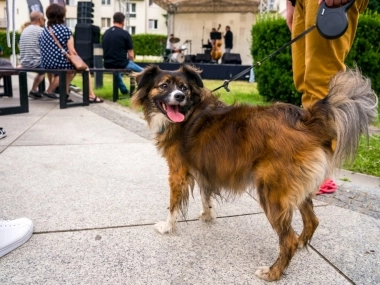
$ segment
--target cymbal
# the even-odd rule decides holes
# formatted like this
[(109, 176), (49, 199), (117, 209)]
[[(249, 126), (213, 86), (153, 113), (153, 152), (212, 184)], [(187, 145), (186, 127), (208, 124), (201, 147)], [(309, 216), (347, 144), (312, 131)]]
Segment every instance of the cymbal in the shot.
[(172, 38), (168, 40), (170, 41), (168, 42), (172, 43), (176, 43), (180, 42), (180, 39), (175, 37)]

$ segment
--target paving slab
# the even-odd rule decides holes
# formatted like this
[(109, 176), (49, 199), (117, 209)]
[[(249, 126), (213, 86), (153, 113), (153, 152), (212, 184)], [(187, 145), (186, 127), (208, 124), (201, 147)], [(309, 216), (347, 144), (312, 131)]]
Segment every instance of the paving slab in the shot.
[[(183, 223), (179, 223), (177, 232), (169, 236), (163, 236), (155, 232), (151, 226), (144, 226), (49, 234), (36, 234), (26, 244), (0, 259), (1, 274), (0, 283), (5, 284), (179, 284), (269, 284), (253, 276), (257, 267), (271, 264), (277, 257), (277, 237), (263, 214), (251, 216), (218, 219), (215, 223), (205, 224), (198, 221)], [(297, 253), (282, 279), (274, 284), (342, 284), (350, 284), (344, 277), (312, 250), (304, 250)]]
[(39, 116), (33, 116), (28, 117), (14, 116), (13, 117), (9, 116), (1, 116), (0, 119), (0, 127), (1, 127), (6, 131), (7, 135), (6, 137), (0, 140), (0, 145), (5, 146), (12, 144), (14, 142), (23, 134), (37, 122), (41, 119), (40, 118)]
[[(111, 123), (107, 120), (83, 108), (76, 116), (71, 116), (74, 110), (67, 111), (65, 110), (59, 115), (54, 116), (58, 112), (52, 112), (52, 116), (45, 116), (39, 120), (38, 124), (33, 126), (14, 143), (14, 145), (43, 145), (66, 144), (87, 144), (91, 143), (102, 144), (108, 143), (113, 144), (117, 143), (138, 142), (148, 142), (147, 140), (123, 128), (116, 124)], [(87, 117), (83, 114), (91, 114), (91, 116)], [(80, 119), (84, 117), (87, 119)]]
[[(0, 259), (0, 284), (268, 284), (253, 276), (257, 266), (271, 265), (278, 256), (278, 240), (256, 200), (248, 194), (229, 202), (217, 203), (215, 207), (218, 217), (214, 223), (202, 223), (197, 219), (201, 206), (198, 189), (194, 189), (194, 198), (190, 197), (187, 221), (181, 221), (176, 232), (169, 236), (162, 236), (153, 230), (153, 224), (166, 218), (169, 200), (168, 171), (165, 160), (160, 157), (151, 140), (152, 136), (140, 114), (124, 110), (110, 102), (83, 107), (59, 109), (58, 100), (30, 100), (30, 113), (0, 117), (0, 126), (6, 129), (8, 137), (0, 141), (0, 219), (12, 219), (25, 216), (33, 220), (36, 232), (28, 242)], [(378, 239), (380, 232), (380, 220), (345, 209), (333, 206), (327, 206), (326, 201), (315, 201), (315, 210), (320, 220), (320, 225), (315, 234), (309, 249), (297, 252), (281, 281), (273, 284), (380, 284), (379, 270), (380, 252)], [(371, 202), (370, 207), (378, 207), (371, 197), (359, 195), (355, 202)], [(297, 231), (301, 231), (301, 220), (298, 212), (293, 222)], [(364, 182), (368, 180), (365, 176), (360, 182), (364, 192), (368, 188)], [(14, 99), (0, 99), (0, 105)]]
[[(372, 217), (335, 206), (328, 206), (324, 207), (316, 207), (315, 211), (320, 222), (319, 226), (314, 235), (311, 243), (314, 248), (330, 262), (333, 264), (356, 284), (380, 284), (380, 244), (379, 240), (380, 234), (380, 220)], [(298, 214), (295, 220), (295, 229), (300, 232), (301, 219)]]
[[(107, 144), (63, 146), (10, 147), (1, 154), (0, 181), (2, 181), (2, 199), (0, 199), (0, 218), (11, 219), (21, 215), (29, 217), (36, 222), (36, 231), (53, 231), (75, 229), (109, 227), (153, 223), (166, 219), (169, 202), (168, 169), (165, 160), (158, 155), (153, 143)], [(247, 194), (230, 203), (224, 202), (216, 203), (215, 212), (220, 216), (225, 216), (257, 213), (262, 211), (256, 201)], [(194, 199), (190, 198), (187, 219), (196, 219), (200, 213), (201, 205), (198, 190), (194, 189)], [(20, 168), (15, 165), (15, 161), (19, 161)]]

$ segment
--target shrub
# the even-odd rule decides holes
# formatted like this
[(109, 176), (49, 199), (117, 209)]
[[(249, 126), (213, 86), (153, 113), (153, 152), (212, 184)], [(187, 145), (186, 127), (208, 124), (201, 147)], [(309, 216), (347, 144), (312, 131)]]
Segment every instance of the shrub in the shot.
[[(7, 46), (7, 43), (6, 32), (0, 31), (0, 45), (3, 49), (3, 57), (9, 57), (12, 53), (12, 49)], [(19, 38), (19, 34), (20, 33), (16, 32), (16, 53), (19, 53), (18, 45), (17, 44)], [(10, 40), (12, 44), (12, 32), (10, 32)]]
[[(291, 51), (290, 47), (287, 47), (273, 57), (264, 61), (260, 66), (255, 67), (254, 71), (259, 93), (264, 97), (266, 101), (278, 101), (287, 102), (299, 105), (301, 96), (296, 90), (293, 83), (292, 72)], [(273, 15), (263, 15), (258, 18), (257, 23), (252, 28), (252, 45), (251, 52), (255, 62), (260, 61), (282, 46), (290, 40), (291, 35), (285, 21), (281, 16)]]
[[(347, 66), (352, 67), (356, 65), (362, 70), (363, 74), (371, 79), (373, 89), (378, 95), (380, 92), (380, 49), (378, 44), (380, 41), (380, 15), (375, 12), (368, 11), (360, 16), (356, 36), (352, 47), (345, 62)], [(255, 68), (255, 76), (259, 93), (268, 101), (281, 101), (300, 105), (301, 101), (301, 94), (296, 91), (293, 81), (292, 74), (291, 51), (289, 46), (275, 56), (265, 61), (259, 66)], [(252, 28), (252, 42), (251, 53), (255, 62), (262, 59), (276, 50), (289, 41), (291, 37), (290, 32), (287, 26), (284, 18), (274, 15), (265, 15), (258, 18), (257, 22)]]
[(165, 52), (167, 36), (166, 35), (146, 34), (135, 34), (137, 35), (132, 35), (132, 37), (134, 48), (135, 55), (143, 55), (156, 56), (160, 56), (164, 55)]
[(380, 47), (379, 49), (380, 35), (379, 31), (380, 29), (380, 15), (374, 12), (368, 11), (360, 16), (356, 36), (352, 48), (346, 59), (346, 66), (352, 67), (356, 65), (360, 68), (364, 75), (371, 79), (372, 87), (378, 95), (380, 92)]

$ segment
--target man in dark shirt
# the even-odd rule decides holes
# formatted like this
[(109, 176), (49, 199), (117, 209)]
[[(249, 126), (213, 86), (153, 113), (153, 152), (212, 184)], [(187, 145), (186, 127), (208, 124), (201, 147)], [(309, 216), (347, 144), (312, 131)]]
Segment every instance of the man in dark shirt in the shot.
[[(134, 57), (133, 44), (132, 39), (130, 35), (127, 31), (123, 29), (124, 25), (125, 18), (124, 14), (120, 12), (116, 12), (113, 16), (114, 26), (108, 29), (104, 34), (102, 43), (103, 51), (104, 67), (112, 69), (128, 69), (137, 72), (143, 71), (143, 68), (133, 62)], [(121, 73), (118, 73), (118, 85), (120, 90), (122, 94), (128, 94), (128, 90), (122, 79)]]
[(232, 48), (233, 48), (233, 34), (230, 30), (230, 26), (226, 26), (225, 30), (226, 32), (224, 36), (225, 44), (225, 53), (230, 53)]

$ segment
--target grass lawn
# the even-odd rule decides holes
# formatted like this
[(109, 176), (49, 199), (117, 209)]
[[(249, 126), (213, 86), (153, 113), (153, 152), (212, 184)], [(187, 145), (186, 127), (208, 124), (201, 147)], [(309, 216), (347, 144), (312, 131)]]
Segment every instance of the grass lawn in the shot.
[[(365, 138), (362, 138), (359, 149), (358, 155), (353, 165), (350, 166), (346, 165), (343, 168), (351, 171), (380, 177), (380, 134), (371, 136), (368, 145)], [(233, 81), (228, 85), (231, 92), (227, 92), (223, 87), (217, 91), (221, 97), (221, 100), (229, 104), (230, 104), (236, 101), (253, 104), (266, 104), (258, 92), (255, 83), (249, 83), (245, 81)], [(96, 95), (102, 98), (112, 101), (112, 76), (108, 74), (104, 75), (103, 83), (104, 87), (94, 91)], [(223, 82), (219, 80), (204, 80), (205, 87), (212, 90), (223, 84)], [(130, 107), (130, 100), (129, 96), (123, 96), (120, 94), (118, 103), (123, 106)], [(82, 79), (80, 75), (74, 78), (72, 83), (78, 86), (82, 87)], [(125, 77), (124, 81), (129, 88), (129, 78)], [(380, 127), (380, 120), (378, 119), (376, 123), (376, 127)]]

